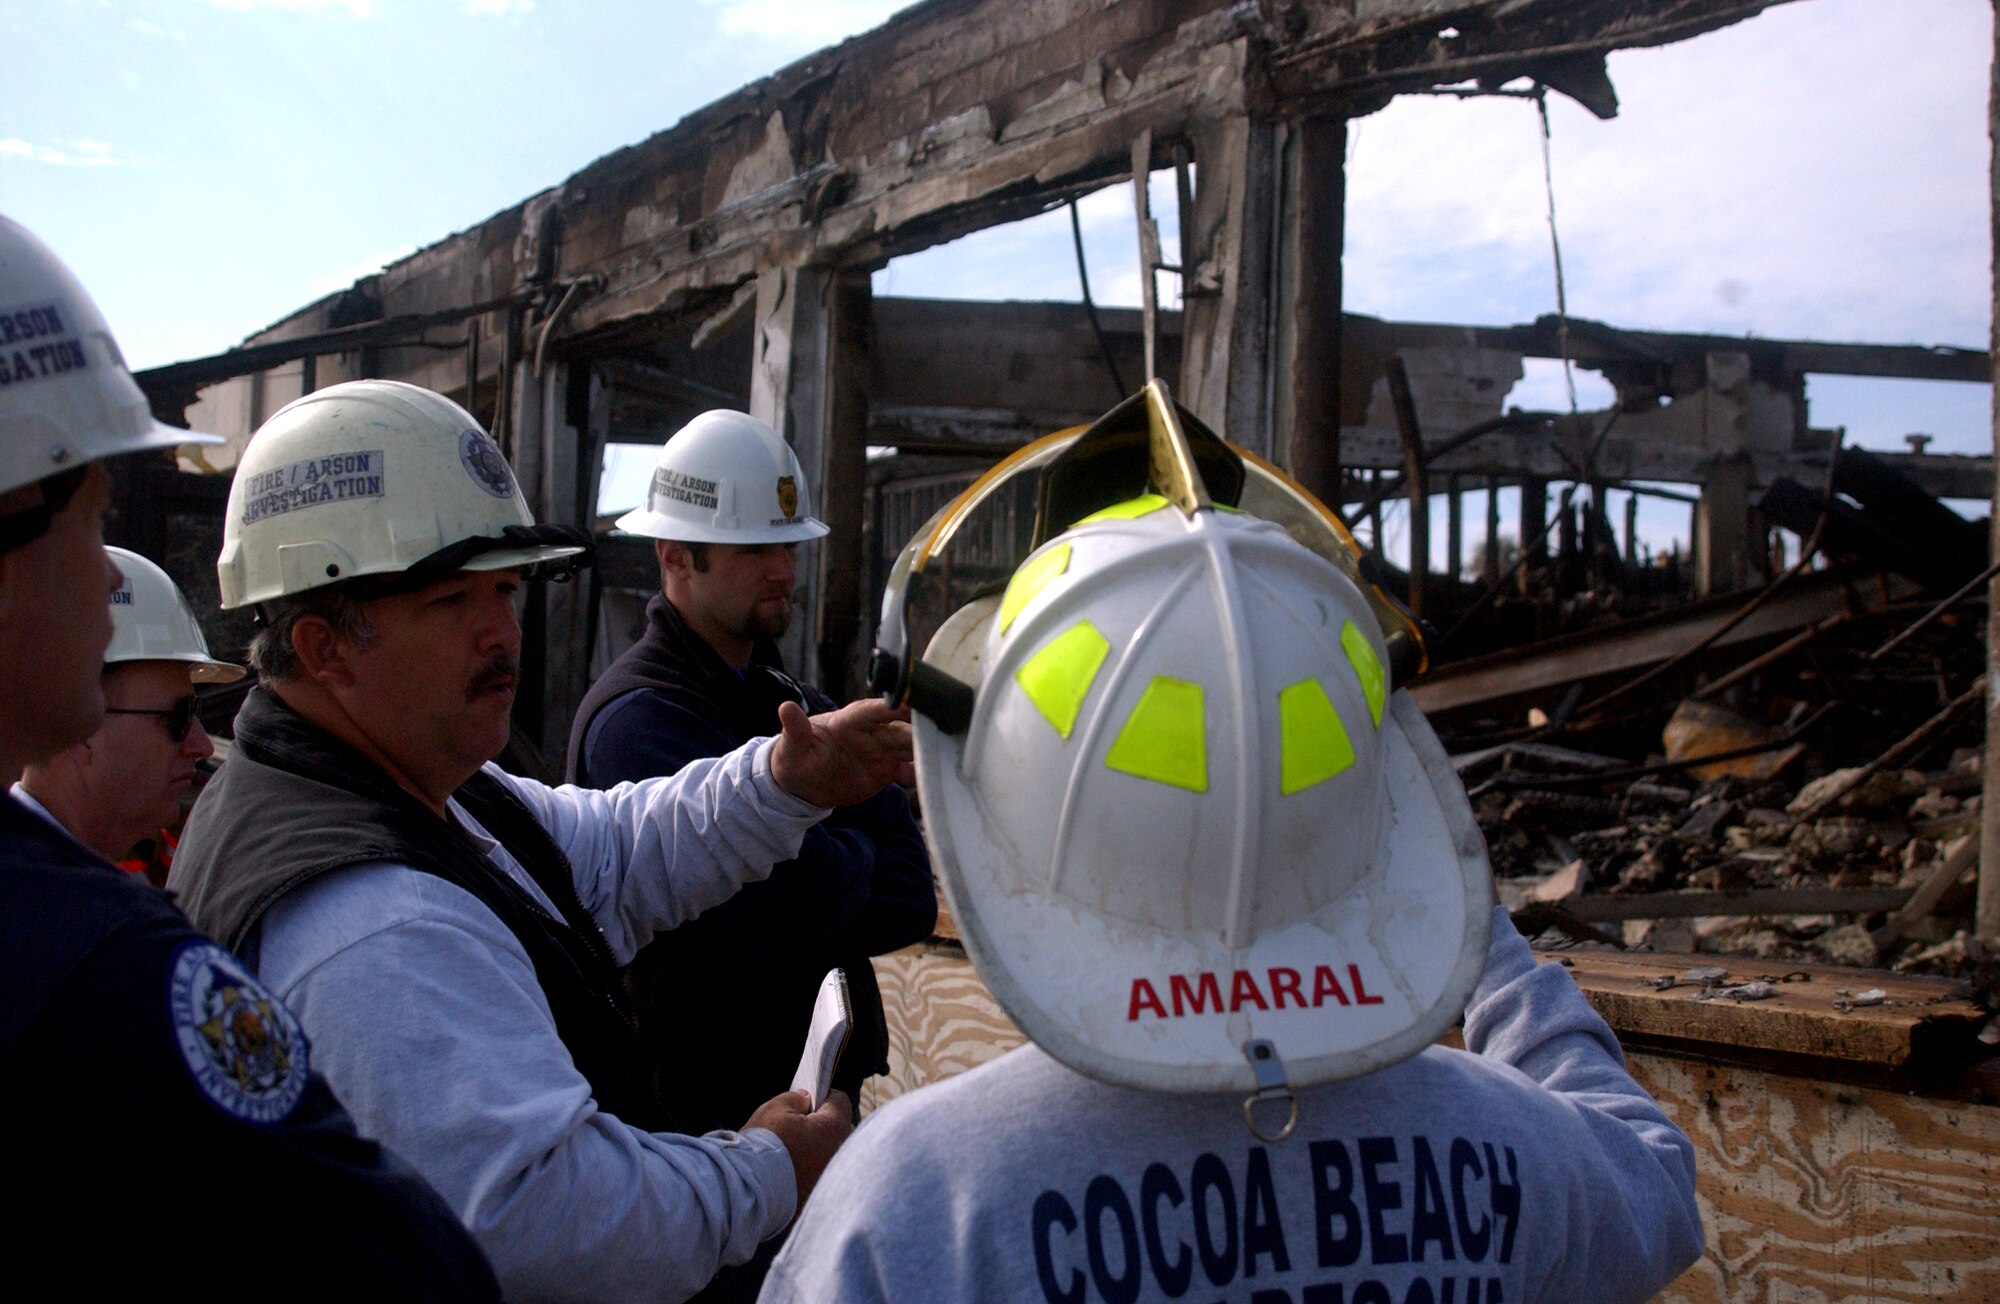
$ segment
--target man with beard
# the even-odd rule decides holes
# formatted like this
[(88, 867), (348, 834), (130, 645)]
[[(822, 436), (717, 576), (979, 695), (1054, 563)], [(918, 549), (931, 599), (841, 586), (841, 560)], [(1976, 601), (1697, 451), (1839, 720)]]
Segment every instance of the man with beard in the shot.
[[(826, 535), (827, 527), (800, 508), (810, 493), (795, 454), (773, 429), (747, 414), (719, 409), (698, 416), (663, 445), (644, 505), (618, 520), (620, 530), (652, 538), (662, 586), (647, 607), (647, 630), (588, 691), (571, 726), (569, 778), (597, 788), (669, 774), (775, 730), (782, 703), (824, 713), (835, 703), (785, 674), (774, 640), (790, 626), (799, 543)], [(920, 832), (900, 790), (887, 788), (869, 800), (844, 808), (808, 832), (796, 856), (728, 901), (661, 936), (638, 954), (629, 973), (643, 1037), (657, 1067), (666, 1104), (696, 1130), (727, 1126), (790, 1082), (825, 972), (837, 966), (846, 972), (854, 1024), (833, 1082), (852, 1098), (866, 1076), (887, 1071), (887, 1033), (870, 957), (925, 939), (936, 923), (935, 891)], [(703, 1299), (754, 1299), (773, 1245), (756, 1263), (722, 1273)]]
[(112, 638), (105, 655), (102, 679), (107, 718), (88, 739), (26, 769), (13, 794), (105, 858), (118, 861), (143, 839), (160, 837), (164, 829), (177, 824), (198, 763), (215, 750), (196, 713), (195, 683), (231, 683), (243, 677), (242, 667), (211, 658), (202, 632), (183, 595), (164, 570), (138, 554), (118, 548), (106, 549), (125, 578), (110, 595)]
[[(360, 1135), (319, 1074), (297, 1019), (222, 948), (196, 931), (166, 895), (122, 872), (21, 801), (0, 800), (0, 1141), (16, 1198), (0, 1238), (19, 1291), (86, 1299), (311, 1297), (435, 1301), (498, 1299), (492, 1272), (450, 1210), (400, 1161)], [(121, 575), (101, 543), (111, 481), (101, 459), (219, 440), (157, 423), (93, 301), (53, 252), (19, 225), (0, 217), (0, 765), (17, 774), (85, 742), (106, 741), (104, 669)], [(186, 693), (190, 661), (156, 645), (140, 649), (145, 664), (174, 666), (166, 691)], [(165, 764), (159, 721), (133, 719), (141, 736), (122, 739)]]
[(244, 955), (298, 1013), (330, 1078), (364, 1124), (407, 1154), (482, 1242), (510, 1299), (681, 1299), (784, 1227), (851, 1126), (844, 1098), (810, 1112), (803, 1094), (777, 1094), (736, 1131), (682, 1136), (658, 1100), (621, 991), (618, 970), (651, 936), (718, 903), (789, 855), (831, 806), (863, 799), (910, 773), (908, 723), (876, 701), (810, 720), (796, 705), (778, 716), (779, 733), (672, 777), (598, 792), (510, 777), (489, 763), (508, 741), (522, 639), (514, 602), (526, 579), (578, 562), (588, 539), (567, 527), (536, 526), (505, 462), (469, 413), (434, 393), (393, 381), (357, 381), (324, 389), (280, 409), (248, 443), (231, 490), (218, 569), (224, 608), (255, 607), (263, 626), (249, 653), (260, 680), (236, 720), (232, 757), (195, 806), (170, 880), (194, 918)]

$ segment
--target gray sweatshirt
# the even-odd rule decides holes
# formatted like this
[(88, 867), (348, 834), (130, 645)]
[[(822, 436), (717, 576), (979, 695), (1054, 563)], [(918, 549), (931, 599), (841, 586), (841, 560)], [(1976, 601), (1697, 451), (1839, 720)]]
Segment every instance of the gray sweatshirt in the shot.
[(1503, 911), (1496, 910), (1489, 959), (1465, 1019), (1466, 1052), (1436, 1047), (1373, 1075), (1303, 1091), (1298, 1130), (1279, 1144), (1261, 1143), (1244, 1124), (1242, 1095), (1180, 1096), (1113, 1087), (1079, 1075), (1030, 1045), (952, 1080), (897, 1099), (864, 1124), (829, 1167), (766, 1281), (764, 1303), (868, 1300), (1241, 1301), (1245, 1304), (1490, 1304), (1548, 1300), (1612, 1304), (1650, 1299), (1702, 1252), (1691, 1144), (1625, 1071), (1615, 1038), (1560, 965), (1539, 965)]

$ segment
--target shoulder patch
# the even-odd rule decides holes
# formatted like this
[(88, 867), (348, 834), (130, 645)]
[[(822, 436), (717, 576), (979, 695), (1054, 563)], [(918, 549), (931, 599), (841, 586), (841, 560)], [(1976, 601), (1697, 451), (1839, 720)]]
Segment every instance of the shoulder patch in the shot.
[(307, 1043), (296, 1017), (252, 976), (233, 955), (211, 941), (185, 944), (176, 957), (169, 982), (169, 1010), (176, 1040), (189, 1071), (204, 1094), (227, 1114), (257, 1124), (277, 1123), (289, 1115), (302, 1096), (309, 1076)]

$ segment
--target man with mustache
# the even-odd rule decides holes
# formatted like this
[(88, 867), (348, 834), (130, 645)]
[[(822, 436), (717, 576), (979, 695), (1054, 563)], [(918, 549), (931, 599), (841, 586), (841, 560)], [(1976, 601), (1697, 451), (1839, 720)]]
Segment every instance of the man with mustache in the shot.
[(354, 381), (314, 393), (275, 413), (246, 446), (232, 489), (218, 569), (225, 608), (256, 607), (263, 626), (249, 654), (260, 681), (237, 718), (233, 756), (196, 804), (170, 881), (194, 917), (243, 954), (300, 1015), (321, 1064), (361, 1120), (414, 1162), (488, 1250), (509, 1299), (680, 1299), (784, 1227), (851, 1126), (844, 1098), (809, 1113), (802, 1093), (767, 1100), (738, 1131), (685, 1136), (659, 1102), (621, 990), (618, 968), (654, 934), (717, 904), (788, 856), (829, 807), (866, 798), (909, 772), (907, 723), (875, 701), (811, 719), (796, 706), (779, 714), (779, 732), (672, 777), (598, 792), (517, 779), (489, 764), (508, 742), (521, 636), (514, 603), (526, 579), (575, 564), (589, 543), (578, 531), (534, 524), (509, 468), (471, 416), (443, 397), (393, 381)]
[(139, 842), (177, 823), (198, 762), (214, 753), (213, 743), (195, 714), (194, 684), (235, 682), (244, 676), (242, 667), (210, 658), (205, 638), (184, 596), (163, 569), (142, 556), (121, 548), (106, 548), (125, 579), (110, 595), (112, 638), (104, 658), (105, 720), (89, 738), (26, 769), (13, 794), (108, 860), (120, 860)]
[[(108, 851), (139, 823), (135, 813), (122, 828), (68, 812), (70, 833), (20, 800), (0, 800), (0, 1141), (14, 1198), (1, 1236), (18, 1291), (83, 1299), (309, 1297), (379, 1300), (498, 1300), (492, 1272), (449, 1208), (401, 1161), (358, 1133), (320, 1074), (298, 1020), (227, 951), (196, 931), (165, 894), (117, 869), (78, 838)], [(192, 630), (176, 631), (164, 592), (147, 589), (148, 564), (125, 553), (126, 577), (101, 543), (112, 483), (103, 460), (219, 440), (156, 422), (96, 305), (55, 253), (20, 225), (0, 216), (0, 768), (54, 775), (55, 757), (81, 746), (145, 750), (152, 773), (129, 795), (91, 781), (106, 801), (137, 798), (150, 821), (162, 796), (157, 766), (173, 764), (160, 719), (104, 715), (107, 688), (117, 709), (152, 713), (188, 690), (190, 671), (217, 670)], [(68, 809), (61, 782), (39, 790), (57, 811)]]
[[(648, 604), (646, 630), (591, 688), (572, 723), (569, 776), (573, 782), (599, 788), (669, 773), (775, 730), (779, 705), (789, 701), (816, 713), (833, 709), (832, 699), (786, 675), (774, 641), (790, 626), (799, 544), (828, 532), (803, 506), (810, 493), (796, 456), (775, 430), (748, 414), (720, 409), (697, 416), (662, 446), (645, 504), (619, 519), (619, 529), (652, 539), (661, 587)], [(936, 922), (935, 891), (920, 832), (900, 790), (893, 788), (837, 812), (807, 834), (798, 855), (735, 897), (659, 938), (638, 954), (630, 976), (642, 1034), (661, 1072), (661, 1092), (678, 1117), (697, 1130), (727, 1126), (791, 1081), (823, 975), (839, 966), (847, 976), (854, 1022), (833, 1085), (854, 1097), (866, 1076), (887, 1071), (887, 1032), (869, 957), (925, 939)], [(755, 1298), (762, 1260), (719, 1276), (704, 1300)]]

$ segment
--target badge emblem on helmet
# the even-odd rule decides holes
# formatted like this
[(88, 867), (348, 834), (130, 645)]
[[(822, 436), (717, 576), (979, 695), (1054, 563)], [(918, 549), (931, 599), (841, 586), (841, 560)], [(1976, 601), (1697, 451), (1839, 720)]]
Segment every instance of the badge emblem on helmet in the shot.
[(777, 496), (780, 510), (787, 519), (796, 517), (798, 506), (798, 493), (794, 478), (790, 476), (778, 477), (777, 486)]
[(477, 429), (467, 428), (459, 436), (459, 451), (462, 463), (469, 476), (482, 488), (496, 497), (507, 498), (514, 493), (514, 484), (510, 469), (491, 439)]

